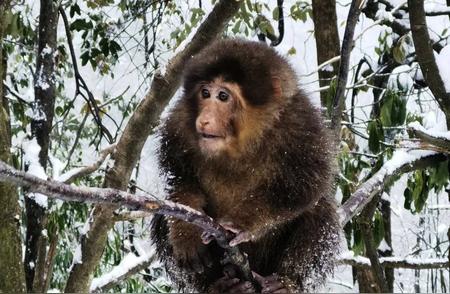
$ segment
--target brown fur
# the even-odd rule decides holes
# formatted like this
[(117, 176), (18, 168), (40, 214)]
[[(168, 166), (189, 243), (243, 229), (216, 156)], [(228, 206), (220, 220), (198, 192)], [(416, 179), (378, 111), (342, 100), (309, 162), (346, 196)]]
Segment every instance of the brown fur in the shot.
[[(164, 172), (168, 174), (170, 199), (203, 211), (220, 222), (231, 222), (235, 227), (251, 233), (251, 241), (237, 245), (247, 253), (252, 270), (264, 276), (277, 273), (290, 290), (310, 290), (322, 281), (325, 274), (331, 270), (333, 257), (337, 249), (338, 227), (334, 202), (331, 197), (334, 168), (333, 150), (330, 135), (326, 130), (317, 111), (297, 87), (295, 74), (288, 62), (267, 45), (236, 39), (216, 42), (192, 58), (185, 69), (184, 82), (184, 95), (178, 103), (161, 130), (160, 164)], [(158, 254), (163, 261), (171, 278), (181, 290), (204, 291), (223, 275), (220, 263), (224, 251), (214, 242), (204, 246), (201, 242), (199, 229), (189, 224), (156, 216), (153, 222), (153, 234)], [(234, 124), (238, 147), (234, 147), (233, 157), (226, 153), (212, 157), (203, 155), (199, 149), (195, 121), (200, 112), (198, 100), (198, 83), (220, 79), (232, 86), (240, 85), (232, 91), (241, 98), (241, 110), (236, 115)], [(200, 271), (199, 263), (204, 266)]]

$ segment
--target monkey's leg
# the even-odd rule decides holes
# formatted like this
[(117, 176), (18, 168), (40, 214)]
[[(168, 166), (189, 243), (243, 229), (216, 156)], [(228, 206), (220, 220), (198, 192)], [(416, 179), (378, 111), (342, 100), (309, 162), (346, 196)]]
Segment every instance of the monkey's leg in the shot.
[(224, 266), (223, 272), (224, 276), (220, 278), (211, 285), (209, 292), (216, 293), (254, 293), (256, 292), (251, 282), (241, 280), (238, 276), (235, 270), (233, 265), (229, 264)]
[(262, 288), (261, 293), (288, 293), (290, 292), (288, 288), (285, 285), (277, 274), (273, 274), (269, 276), (264, 277), (253, 271), (253, 275)]
[[(168, 239), (173, 249), (173, 256), (179, 267), (190, 269), (198, 273), (203, 273), (206, 267), (211, 267), (212, 263), (210, 253), (207, 246), (202, 243), (200, 236), (202, 232), (200, 228), (181, 220), (175, 219), (170, 219), (168, 223), (169, 227)], [(172, 193), (168, 198), (172, 201), (186, 205), (203, 212), (205, 204), (205, 198), (203, 194), (199, 192), (195, 192), (183, 189), (179, 192)]]
[(323, 197), (314, 208), (304, 213), (289, 226), (290, 235), (288, 240), (286, 240), (286, 247), (280, 261), (279, 269), (277, 271), (278, 275), (284, 280), (287, 287), (295, 292), (309, 292), (313, 291), (324, 282), (327, 275), (332, 271), (335, 257), (338, 251), (339, 237), (339, 227), (336, 216), (334, 202)]

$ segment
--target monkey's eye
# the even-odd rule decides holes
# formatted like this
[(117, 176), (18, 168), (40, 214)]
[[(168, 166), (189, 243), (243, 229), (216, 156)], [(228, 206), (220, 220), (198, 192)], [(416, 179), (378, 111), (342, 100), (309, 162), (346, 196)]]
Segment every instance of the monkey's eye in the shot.
[(205, 99), (210, 97), (210, 92), (206, 89), (202, 89), (201, 92), (202, 98), (206, 98)]
[(217, 97), (220, 101), (224, 102), (228, 100), (229, 96), (229, 94), (223, 91), (220, 91), (218, 97)]

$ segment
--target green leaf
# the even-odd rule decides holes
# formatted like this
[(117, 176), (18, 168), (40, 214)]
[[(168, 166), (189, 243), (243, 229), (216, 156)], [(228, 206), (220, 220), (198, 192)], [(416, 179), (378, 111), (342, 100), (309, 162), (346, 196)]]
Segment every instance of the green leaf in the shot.
[(430, 169), (429, 182), (430, 187), (434, 188), (437, 192), (441, 191), (442, 189), (443, 188), (447, 186), (449, 178), (448, 166), (448, 162), (447, 160), (445, 161), (440, 163), (435, 167)]
[(376, 247), (378, 247), (384, 237), (384, 223), (382, 215), (378, 210), (376, 210), (374, 216), (374, 225), (373, 234)]
[(290, 55), (295, 55), (296, 53), (296, 48), (294, 47), (292, 47), (288, 50), (287, 54)]
[(412, 191), (408, 188), (406, 188), (404, 192), (404, 208), (408, 210), (411, 210), (412, 196)]
[(75, 4), (70, 7), (70, 17), (73, 18), (75, 14), (81, 15), (81, 11), (79, 5), (75, 3)]
[(93, 25), (91, 21), (88, 22), (84, 19), (77, 19), (70, 25), (70, 29), (73, 30), (79, 31), (84, 30), (89, 30), (93, 28)]
[(90, 54), (89, 51), (85, 51), (80, 57), (82, 66), (86, 65), (90, 58)]
[(368, 125), (369, 143), (368, 141), (369, 149), (369, 150), (375, 154), (379, 153), (380, 151), (380, 141), (384, 139), (383, 137), (382, 130), (380, 133), (380, 129), (378, 125), (377, 121), (370, 121)]
[(278, 7), (274, 7), (276, 8), (274, 9), (272, 14), (273, 20), (278, 21), (280, 17), (280, 11)]

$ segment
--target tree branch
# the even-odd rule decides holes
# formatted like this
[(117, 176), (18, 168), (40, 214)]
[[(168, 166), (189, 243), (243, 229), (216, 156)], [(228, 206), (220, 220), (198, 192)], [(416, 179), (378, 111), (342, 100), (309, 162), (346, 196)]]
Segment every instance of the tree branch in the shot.
[(338, 210), (341, 225), (343, 226), (362, 210), (372, 199), (377, 194), (382, 191), (387, 184), (400, 174), (427, 167), (442, 161), (446, 160), (446, 156), (442, 154), (428, 151), (413, 151), (421, 153), (409, 153), (399, 150), (394, 153), (393, 157), (382, 166), (372, 177), (362, 184)]
[(450, 127), (450, 93), (446, 91), (444, 83), (440, 74), (438, 66), (435, 59), (428, 30), (424, 8), (424, 0), (408, 0), (409, 16), (414, 45), (415, 46), (417, 58), (425, 80), (436, 100), (445, 114), (447, 123), (447, 127)]
[(345, 91), (348, 78), (349, 65), (350, 61), (350, 56), (354, 43), (353, 39), (355, 27), (365, 0), (352, 0), (347, 19), (346, 26), (341, 48), (341, 57), (338, 76), (338, 81), (335, 95), (333, 99), (333, 108), (331, 118), (331, 127), (335, 130), (335, 134), (339, 134), (340, 130), (343, 110), (345, 106)]
[[(383, 267), (390, 268), (420, 269), (433, 269), (446, 268), (450, 267), (450, 261), (444, 258), (428, 259), (408, 258), (386, 257), (379, 258), (380, 263)], [(337, 265), (349, 265), (362, 268), (370, 268), (371, 264), (369, 259), (361, 256), (346, 258), (341, 258), (337, 260)]]
[[(89, 110), (93, 117), (99, 129), (100, 133), (100, 137), (105, 137), (110, 144), (113, 143), (114, 139), (108, 129), (103, 124), (101, 115), (102, 111), (98, 105), (98, 104), (79, 71), (72, 41), (72, 36), (70, 31), (70, 27), (67, 16), (63, 7), (60, 5), (58, 9), (63, 21), (66, 35), (75, 76), (75, 97), (79, 95), (83, 97), (83, 98), (89, 106)], [(85, 94), (80, 90), (83, 90), (87, 93)]]
[(115, 143), (106, 148), (100, 152), (100, 157), (92, 165), (74, 169), (70, 171), (65, 173), (58, 177), (58, 181), (60, 181), (67, 184), (71, 183), (78, 178), (88, 175), (99, 169), (101, 165), (105, 160), (108, 155), (113, 154), (116, 147)]
[(365, 248), (365, 255), (369, 258), (370, 262), (370, 269), (373, 275), (376, 286), (377, 292), (385, 293), (389, 293), (389, 290), (384, 273), (384, 269), (381, 266), (372, 232), (372, 219), (380, 197), (378, 193), (365, 208), (358, 219), (358, 223), (360, 227), (364, 242)]
[(147, 268), (154, 262), (156, 255), (154, 254), (148, 254), (144, 256), (136, 256), (132, 253), (130, 253), (123, 258), (119, 265), (115, 267), (109, 272), (97, 278), (94, 278), (90, 288), (90, 292), (95, 292), (104, 293), (111, 289), (119, 283)]
[(449, 133), (443, 133), (445, 132), (440, 133), (432, 132), (434, 133), (426, 132), (428, 131), (417, 122), (416, 123), (412, 123), (408, 125), (408, 131), (414, 135), (416, 137), (420, 139), (424, 142), (430, 144), (448, 151), (450, 154), (450, 140), (448, 137)]
[[(229, 257), (232, 263), (239, 267), (249, 281), (253, 281), (251, 270), (247, 258), (239, 251), (238, 247), (231, 247), (228, 242), (233, 238), (233, 235), (218, 224), (210, 217), (202, 213), (187, 206), (166, 200), (159, 200), (155, 197), (151, 195), (141, 196), (110, 188), (77, 187), (51, 180), (44, 180), (25, 172), (17, 170), (0, 160), (0, 181), (5, 181), (26, 188), (31, 192), (35, 192), (43, 194), (51, 198), (55, 198), (67, 201), (72, 201), (85, 203), (108, 204), (118, 205), (133, 210), (137, 210), (170, 216), (190, 223), (199, 227), (204, 231), (215, 237), (217, 244), (229, 252)], [(151, 199), (148, 196), (155, 199)]]

